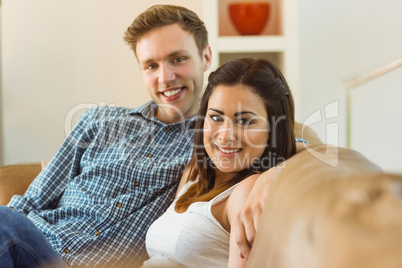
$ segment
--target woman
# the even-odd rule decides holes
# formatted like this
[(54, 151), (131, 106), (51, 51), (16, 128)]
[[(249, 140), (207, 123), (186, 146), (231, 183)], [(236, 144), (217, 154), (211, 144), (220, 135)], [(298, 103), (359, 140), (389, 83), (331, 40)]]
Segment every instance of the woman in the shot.
[(233, 237), (229, 235), (232, 229), (231, 224), (258, 177), (259, 173), (279, 164), (294, 154), (296, 149), (293, 131), (294, 121), (294, 106), (291, 92), (283, 76), (277, 67), (265, 60), (239, 59), (223, 65), (210, 75), (207, 86), (201, 101), (195, 128), (193, 158), (183, 175), (176, 194), (176, 199), (166, 212), (151, 226), (147, 233), (146, 244), (150, 258), (143, 267), (172, 267), (182, 265), (192, 267), (241, 267), (245, 265), (246, 260), (241, 258)]

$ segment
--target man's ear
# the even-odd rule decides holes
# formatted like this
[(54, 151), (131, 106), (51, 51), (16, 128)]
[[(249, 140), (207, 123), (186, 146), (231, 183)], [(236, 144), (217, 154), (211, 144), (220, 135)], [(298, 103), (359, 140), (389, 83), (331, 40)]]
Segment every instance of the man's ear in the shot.
[(203, 70), (205, 71), (209, 69), (211, 65), (212, 61), (212, 53), (211, 48), (208, 44), (203, 50), (202, 57), (204, 64), (204, 68)]

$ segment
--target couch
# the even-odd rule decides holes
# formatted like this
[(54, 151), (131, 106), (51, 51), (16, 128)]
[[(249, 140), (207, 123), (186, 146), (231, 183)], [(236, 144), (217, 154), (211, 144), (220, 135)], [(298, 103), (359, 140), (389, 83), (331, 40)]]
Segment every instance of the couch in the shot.
[(10, 165), (4, 166), (0, 168), (0, 205), (6, 205), (11, 198), (15, 194), (20, 195), (24, 194), (24, 193), (34, 178), (38, 175), (42, 168), (41, 163), (26, 163)]
[[(268, 196), (247, 267), (287, 268), (291, 267), (306, 268), (353, 268), (357, 267), (374, 268), (389, 268), (402, 267), (402, 174), (385, 173), (376, 165), (357, 152), (349, 149), (320, 145), (310, 148), (319, 153), (315, 155), (306, 149), (285, 162), (286, 166), (271, 184)], [(338, 161), (336, 165), (329, 165), (334, 158)]]

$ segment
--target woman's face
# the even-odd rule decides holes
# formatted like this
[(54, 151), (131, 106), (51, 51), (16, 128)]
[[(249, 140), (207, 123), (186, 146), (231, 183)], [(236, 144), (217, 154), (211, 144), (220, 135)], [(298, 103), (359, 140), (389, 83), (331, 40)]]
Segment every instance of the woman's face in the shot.
[(222, 85), (215, 88), (209, 100), (206, 116), (204, 123), (204, 132), (203, 136), (205, 149), (213, 163), (217, 168), (217, 174), (238, 172), (250, 166), (262, 156), (269, 138), (268, 127), (268, 116), (262, 99), (247, 87), (242, 85), (230, 86), (224, 86)]

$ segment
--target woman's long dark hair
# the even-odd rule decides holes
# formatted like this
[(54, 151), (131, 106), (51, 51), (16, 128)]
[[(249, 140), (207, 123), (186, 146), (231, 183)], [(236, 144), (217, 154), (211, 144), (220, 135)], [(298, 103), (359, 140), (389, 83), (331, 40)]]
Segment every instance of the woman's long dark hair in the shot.
[[(285, 79), (279, 69), (267, 60), (260, 59), (242, 58), (226, 63), (210, 74), (207, 86), (201, 100), (197, 120), (195, 127), (194, 142), (194, 150), (192, 159), (189, 165), (189, 171), (188, 181), (194, 181), (198, 179), (198, 182), (191, 185), (187, 191), (179, 198), (176, 204), (176, 210), (187, 207), (191, 204), (198, 201), (208, 201), (233, 185), (254, 173), (262, 172), (278, 164), (292, 156), (296, 151), (296, 145), (294, 133), (294, 103), (292, 94)], [(268, 117), (269, 127), (269, 140), (257, 166), (253, 164), (252, 166), (241, 171), (232, 179), (220, 185), (215, 186), (215, 168), (204, 147), (203, 132), (204, 122), (207, 111), (209, 99), (214, 90), (218, 86), (235, 86), (240, 85), (246, 86), (263, 100)]]

